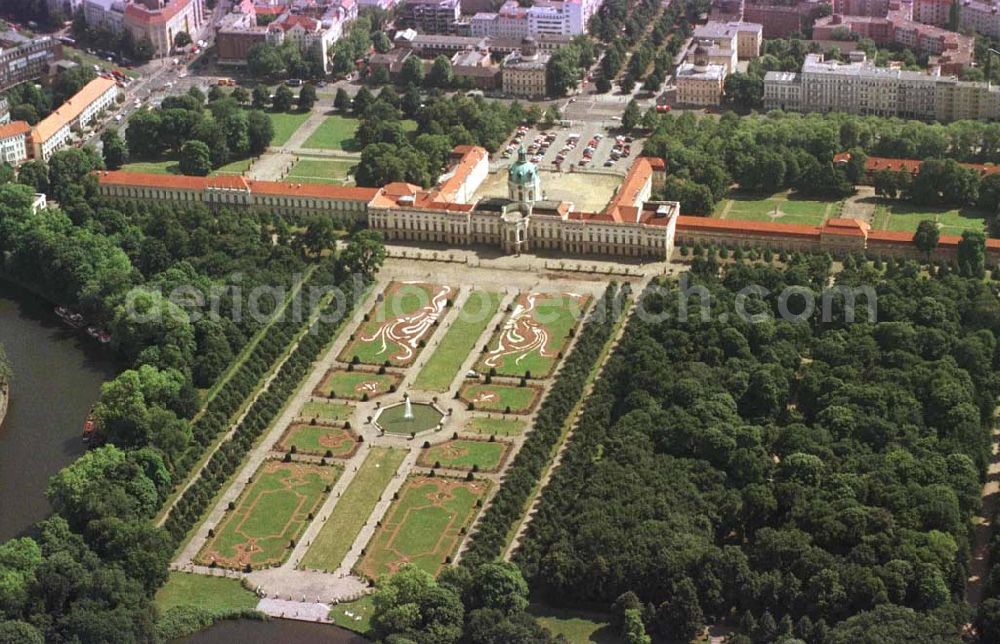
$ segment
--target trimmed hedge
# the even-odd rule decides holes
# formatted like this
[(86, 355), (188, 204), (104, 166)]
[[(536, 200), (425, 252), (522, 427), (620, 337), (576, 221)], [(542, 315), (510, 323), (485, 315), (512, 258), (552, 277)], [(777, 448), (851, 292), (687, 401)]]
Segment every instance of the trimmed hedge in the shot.
[(534, 426), (505, 476), (503, 484), (489, 507), (480, 519), (461, 562), (463, 566), (472, 567), (495, 559), (501, 555), (506, 545), (509, 532), (525, 511), (525, 505), (551, 458), (568, 416), (583, 394), (587, 379), (625, 309), (631, 290), (628, 284), (621, 286), (612, 282), (598, 301), (579, 333), (577, 342), (558, 374), (536, 417)]
[(294, 392), (324, 348), (333, 338), (348, 317), (365, 285), (350, 279), (334, 281), (336, 265), (332, 262), (316, 271), (310, 281), (327, 284), (336, 283), (344, 294), (345, 314), (336, 319), (337, 301), (331, 302), (324, 309), (318, 320), (310, 326), (271, 382), (270, 386), (254, 402), (232, 436), (219, 447), (195, 481), (177, 501), (164, 525), (173, 538), (179, 543), (194, 525), (200, 520), (212, 498), (220, 488), (235, 472), (255, 441), (274, 420), (287, 400)]

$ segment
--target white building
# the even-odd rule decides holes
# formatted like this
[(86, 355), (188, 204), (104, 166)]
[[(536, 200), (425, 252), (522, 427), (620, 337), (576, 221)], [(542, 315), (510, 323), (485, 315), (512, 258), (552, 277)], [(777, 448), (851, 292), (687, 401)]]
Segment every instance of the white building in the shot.
[(518, 39), (541, 34), (570, 35), (578, 35), (586, 32), (590, 19), (600, 7), (601, 0), (537, 0), (531, 7), (522, 7), (514, 0), (507, 0), (497, 13), (481, 12), (474, 15), (470, 21), (470, 30), (473, 37), (509, 38)]
[(21, 121), (15, 121), (0, 126), (0, 163), (5, 163), (15, 167), (26, 160), (28, 155), (27, 136), (31, 129), (27, 122)]
[(1000, 88), (990, 87), (985, 83), (961, 81), (952, 76), (944, 77), (939, 74), (905, 71), (895, 68), (881, 68), (866, 60), (848, 63), (824, 61), (821, 54), (808, 54), (800, 74), (768, 72), (764, 80), (764, 109), (809, 112), (837, 112), (928, 120), (946, 122), (962, 119), (1000, 119)]
[(82, 128), (95, 120), (98, 115), (116, 105), (120, 90), (116, 82), (101, 76), (89, 83), (51, 114), (31, 128), (30, 137), (31, 150), (30, 157), (47, 161), (54, 152), (66, 146), (74, 128)]
[(708, 41), (721, 48), (732, 50), (738, 59), (747, 60), (759, 57), (762, 43), (762, 25), (748, 22), (726, 22), (710, 21), (702, 25), (696, 26), (692, 34), (694, 41)]
[(306, 52), (318, 42), (325, 70), (329, 72), (329, 52), (335, 42), (342, 36), (347, 25), (356, 19), (358, 14), (358, 3), (354, 0), (340, 0), (331, 5), (321, 19), (285, 12), (267, 27), (267, 41), (278, 46), (286, 40), (296, 43), (301, 51)]
[(711, 106), (720, 105), (722, 101), (724, 82), (727, 72), (726, 68), (723, 64), (712, 63), (709, 58), (709, 50), (704, 46), (700, 44), (695, 49), (691, 62), (682, 63), (676, 70), (677, 102), (686, 105)]
[(204, 0), (138, 0), (127, 2), (124, 14), (123, 27), (128, 30), (136, 41), (147, 39), (152, 43), (156, 56), (166, 56), (173, 48), (174, 39), (179, 32), (187, 32), (193, 39), (197, 39), (198, 33), (205, 21)]
[(124, 0), (85, 0), (83, 7), (84, 15), (88, 26), (96, 28), (101, 27), (105, 28), (116, 34), (121, 32), (124, 27), (125, 4)]

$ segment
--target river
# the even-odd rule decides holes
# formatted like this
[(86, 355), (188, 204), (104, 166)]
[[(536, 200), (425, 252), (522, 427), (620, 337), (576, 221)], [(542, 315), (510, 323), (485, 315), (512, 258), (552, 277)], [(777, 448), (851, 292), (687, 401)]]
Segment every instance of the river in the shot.
[(22, 290), (0, 281), (0, 344), (4, 345), (14, 373), (10, 389), (11, 397), (8, 413), (0, 429), (0, 541), (27, 534), (32, 525), (48, 516), (51, 510), (44, 494), (49, 478), (84, 453), (81, 435), (82, 427), (89, 410), (98, 397), (101, 384), (115, 375), (115, 364), (110, 350), (61, 325), (46, 302)]
[(175, 644), (228, 644), (232, 642), (243, 644), (274, 644), (278, 643), (311, 644), (365, 644), (369, 641), (340, 627), (291, 620), (273, 619), (267, 622), (248, 620), (225, 620), (217, 623), (208, 629), (189, 637), (175, 642)]

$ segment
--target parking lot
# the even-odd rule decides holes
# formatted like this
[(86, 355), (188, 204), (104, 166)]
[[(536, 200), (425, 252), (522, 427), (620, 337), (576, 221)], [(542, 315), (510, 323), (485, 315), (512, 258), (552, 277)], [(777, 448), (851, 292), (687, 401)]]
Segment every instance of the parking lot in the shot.
[(569, 126), (558, 126), (545, 130), (521, 126), (497, 157), (497, 166), (505, 166), (515, 159), (520, 146), (524, 146), (530, 160), (543, 169), (557, 171), (569, 171), (571, 166), (577, 169), (589, 169), (600, 168), (625, 172), (641, 149), (641, 142), (628, 137), (611, 135), (601, 124), (587, 123), (575, 123)]

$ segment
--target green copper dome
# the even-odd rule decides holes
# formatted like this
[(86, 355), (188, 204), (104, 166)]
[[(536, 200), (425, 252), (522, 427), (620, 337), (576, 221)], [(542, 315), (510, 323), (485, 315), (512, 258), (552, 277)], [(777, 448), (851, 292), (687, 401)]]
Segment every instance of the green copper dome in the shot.
[(535, 183), (538, 175), (537, 167), (532, 163), (527, 160), (526, 153), (523, 146), (519, 149), (517, 161), (510, 166), (508, 174), (508, 180), (518, 185), (529, 185)]

